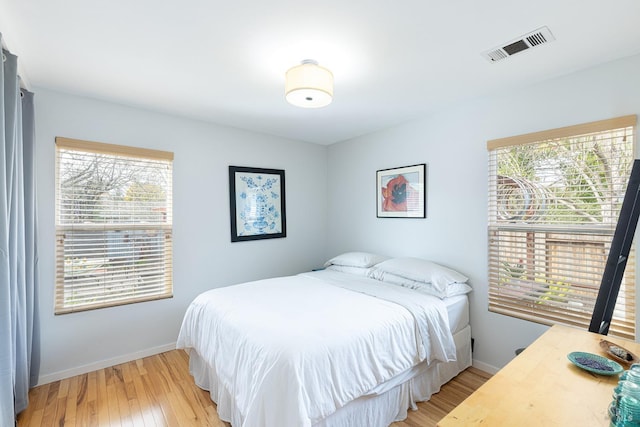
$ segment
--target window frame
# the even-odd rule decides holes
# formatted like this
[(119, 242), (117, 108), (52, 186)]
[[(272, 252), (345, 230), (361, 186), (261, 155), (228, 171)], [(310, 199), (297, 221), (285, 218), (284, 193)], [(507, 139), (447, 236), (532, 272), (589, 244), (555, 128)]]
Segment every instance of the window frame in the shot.
[[(619, 213), (618, 208), (613, 223), (566, 223), (550, 224), (524, 218), (506, 220), (499, 218), (499, 205), (509, 203), (507, 195), (498, 196), (498, 152), (522, 145), (533, 145), (572, 139), (576, 141), (582, 136), (631, 128), (631, 140), (622, 142), (631, 144), (632, 158), (626, 173), (630, 172), (636, 149), (636, 115), (621, 117), (487, 141), (489, 186), (488, 191), (488, 299), (489, 311), (547, 325), (560, 324), (588, 328), (591, 315), (586, 312), (594, 305)], [(625, 274), (627, 286), (619, 295), (620, 313), (624, 313), (623, 318), (614, 319), (610, 334), (635, 340), (635, 242)], [(592, 284), (599, 273), (596, 288), (592, 285), (581, 287), (580, 278), (572, 277), (568, 283), (550, 281), (554, 276), (552, 263), (562, 257), (561, 268), (569, 268), (569, 275), (591, 275), (583, 281)], [(603, 257), (592, 255), (588, 261), (578, 261), (580, 250), (589, 253), (605, 252)], [(579, 264), (592, 262), (597, 258), (602, 258), (601, 268), (596, 264), (588, 264), (587, 272), (579, 271)], [(585, 305), (570, 307), (579, 300)], [(541, 302), (547, 289), (547, 301)], [(561, 255), (552, 255), (555, 250)], [(513, 271), (513, 282), (509, 277)]]
[[(56, 265), (54, 299), (54, 314), (58, 315), (96, 309), (169, 298), (173, 298), (173, 188), (173, 152), (111, 144), (60, 137), (55, 137), (55, 180), (56, 184), (55, 197)], [(66, 221), (72, 215), (65, 214), (65, 220), (62, 219), (63, 200), (61, 182), (61, 169), (60, 164), (63, 153), (72, 152), (79, 156), (105, 155), (117, 162), (127, 162), (142, 168), (147, 161), (147, 170), (166, 168), (167, 181), (162, 188), (165, 197), (162, 207), (155, 211), (155, 217), (160, 212), (160, 219), (143, 221), (138, 215), (149, 215), (149, 212), (133, 214), (131, 222), (88, 222), (78, 223)], [(126, 277), (125, 269), (132, 267), (119, 266), (116, 261), (106, 271), (93, 276), (80, 286), (69, 274), (64, 262), (76, 259), (85, 260), (92, 258), (71, 258), (65, 251), (65, 239), (73, 233), (90, 235), (91, 244), (101, 246), (105, 259), (114, 235), (120, 233), (132, 240), (157, 240), (151, 245), (144, 246), (152, 251), (153, 262), (151, 272), (154, 276), (153, 282), (142, 286), (120, 285), (128, 291), (108, 291), (105, 282), (112, 284), (117, 283), (118, 277)], [(96, 296), (97, 302), (69, 304), (66, 296), (85, 286), (93, 286), (91, 294)], [(136, 253), (131, 253), (120, 259), (130, 262), (136, 259)], [(66, 250), (74, 250), (78, 248), (89, 253), (90, 249), (82, 249), (79, 243), (74, 247), (72, 242)], [(103, 291), (99, 290), (99, 283), (103, 285)], [(104, 233), (104, 237), (99, 237), (100, 233)], [(83, 252), (72, 252), (75, 255)], [(138, 251), (138, 258), (142, 257)]]

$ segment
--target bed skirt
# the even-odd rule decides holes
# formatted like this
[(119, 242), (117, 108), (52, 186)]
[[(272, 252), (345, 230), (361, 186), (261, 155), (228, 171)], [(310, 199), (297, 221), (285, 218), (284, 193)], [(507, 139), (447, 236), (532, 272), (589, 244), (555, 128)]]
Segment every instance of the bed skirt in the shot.
[[(353, 400), (327, 417), (314, 423), (314, 427), (352, 427), (366, 425), (372, 427), (386, 427), (394, 421), (400, 421), (406, 418), (408, 409), (417, 409), (416, 402), (426, 401), (435, 393), (439, 391), (440, 387), (471, 365), (471, 327), (468, 325), (454, 335), (457, 361), (445, 363), (439, 362), (428, 366), (423, 363), (377, 387), (369, 394)], [(211, 369), (195, 350), (190, 349), (190, 371), (197, 386), (210, 392), (211, 399), (217, 404), (217, 411), (220, 418), (236, 427), (242, 426), (242, 416), (231, 395), (219, 382), (215, 370)]]

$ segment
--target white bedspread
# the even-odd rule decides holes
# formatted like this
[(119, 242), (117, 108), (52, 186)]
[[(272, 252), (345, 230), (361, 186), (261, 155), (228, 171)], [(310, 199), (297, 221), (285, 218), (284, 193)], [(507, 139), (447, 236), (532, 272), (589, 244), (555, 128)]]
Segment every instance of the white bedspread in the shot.
[[(283, 427), (308, 426), (324, 418), (342, 406), (423, 360), (455, 361), (455, 349), (449, 328), (446, 309), (439, 299), (397, 286), (338, 272), (324, 271), (264, 280), (211, 290), (198, 296), (187, 309), (177, 342), (178, 348), (193, 349), (215, 369), (222, 384), (234, 397), (241, 419), (228, 420), (235, 426), (254, 427), (274, 426)], [(377, 294), (376, 299), (367, 293)]]

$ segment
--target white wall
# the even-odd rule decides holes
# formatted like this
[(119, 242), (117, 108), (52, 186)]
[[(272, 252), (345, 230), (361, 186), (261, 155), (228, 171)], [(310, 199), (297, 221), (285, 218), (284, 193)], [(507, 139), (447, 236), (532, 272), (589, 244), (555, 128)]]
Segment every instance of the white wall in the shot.
[[(186, 307), (195, 296), (206, 289), (256, 279), (297, 273), (321, 265), (326, 255), (327, 148), (150, 112), (54, 92), (34, 87), (36, 105), (37, 171), (39, 225), (41, 334), (42, 338), (42, 359), (40, 384), (173, 348)], [(164, 300), (57, 316), (53, 314), (55, 264), (54, 179), (55, 136), (174, 151), (174, 298)], [(228, 165), (285, 169), (287, 238), (230, 243), (228, 176)]]
[[(493, 139), (631, 114), (640, 114), (640, 56), (635, 56), (513, 91), (507, 87), (503, 92), (457, 105), (425, 118), (329, 147), (329, 253), (337, 253), (348, 250), (370, 250), (394, 256), (417, 256), (443, 263), (468, 275), (475, 292), (470, 294), (472, 333), (475, 340), (474, 364), (491, 372), (507, 363), (514, 355), (514, 349), (526, 346), (546, 330), (544, 326), (488, 312), (487, 283), (487, 197), (488, 179), (486, 141)], [(427, 162), (427, 219), (402, 219), (376, 218), (375, 170)]]
[[(420, 120), (329, 147), (301, 143), (35, 88), (39, 204), (42, 349), (41, 383), (55, 380), (172, 348), (187, 304), (199, 293), (212, 287), (307, 270), (322, 263), (327, 257), (348, 250), (369, 250), (396, 256), (419, 256), (443, 263), (468, 275), (475, 291), (471, 294), (475, 365), (493, 371), (512, 359), (515, 349), (527, 345), (547, 327), (487, 312), (487, 165), (486, 140), (640, 112), (640, 55), (525, 88), (462, 103)], [(174, 298), (165, 300), (58, 316), (53, 316), (54, 266), (54, 136), (59, 136), (174, 151)], [(228, 165), (286, 169), (287, 238), (230, 244), (228, 193)], [(427, 219), (378, 219), (375, 215), (375, 170), (427, 162)]]

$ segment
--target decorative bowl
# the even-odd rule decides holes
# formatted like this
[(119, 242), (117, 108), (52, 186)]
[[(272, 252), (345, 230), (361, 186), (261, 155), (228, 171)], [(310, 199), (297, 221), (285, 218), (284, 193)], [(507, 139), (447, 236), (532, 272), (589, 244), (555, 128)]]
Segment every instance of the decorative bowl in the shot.
[(637, 356), (626, 349), (616, 344), (606, 340), (600, 339), (600, 345), (601, 349), (608, 355), (610, 356), (616, 361), (629, 365), (640, 362)]
[(623, 370), (622, 366), (616, 362), (600, 355), (584, 352), (572, 352), (567, 355), (568, 358), (573, 364), (582, 369), (600, 375), (615, 375), (620, 374)]

